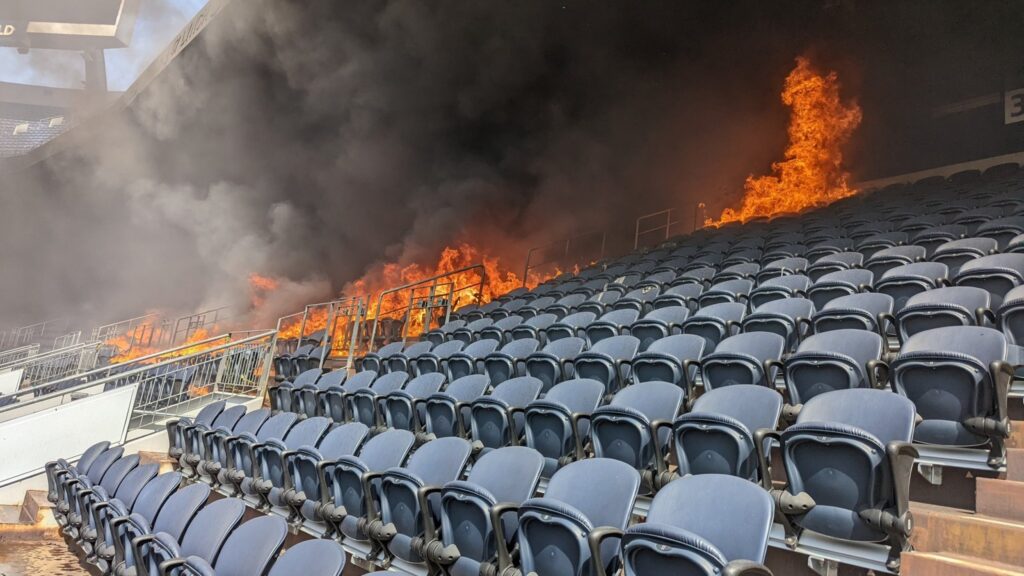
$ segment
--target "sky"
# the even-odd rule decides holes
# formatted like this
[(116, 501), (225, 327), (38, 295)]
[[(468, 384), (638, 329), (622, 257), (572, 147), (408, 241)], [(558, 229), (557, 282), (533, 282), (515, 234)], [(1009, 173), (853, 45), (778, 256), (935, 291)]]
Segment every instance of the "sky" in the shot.
[[(208, 0), (140, 0), (140, 10), (131, 44), (128, 48), (106, 50), (109, 89), (113, 91), (124, 91), (195, 14), (206, 4)], [(54, 50), (35, 50), (26, 55), (18, 53), (15, 48), (0, 48), (0, 81), (67, 88), (79, 88), (84, 79), (84, 67), (79, 53)]]

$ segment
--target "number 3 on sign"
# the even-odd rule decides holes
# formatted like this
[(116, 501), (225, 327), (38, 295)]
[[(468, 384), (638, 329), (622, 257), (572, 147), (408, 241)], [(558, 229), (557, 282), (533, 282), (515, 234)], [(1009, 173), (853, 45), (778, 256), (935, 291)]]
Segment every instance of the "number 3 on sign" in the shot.
[(1019, 122), (1024, 122), (1024, 89), (1010, 91), (1005, 93), (1005, 123), (1008, 124)]

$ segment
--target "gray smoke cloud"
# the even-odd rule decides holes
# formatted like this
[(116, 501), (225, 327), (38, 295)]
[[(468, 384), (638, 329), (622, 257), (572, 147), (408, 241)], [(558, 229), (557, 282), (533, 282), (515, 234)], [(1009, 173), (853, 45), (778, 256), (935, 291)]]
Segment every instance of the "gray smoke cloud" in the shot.
[[(707, 3), (478, 2), (238, 0), (129, 107), (67, 134), (65, 151), (29, 169), (5, 175), (0, 193), (0, 253), (5, 271), (0, 282), (0, 319), (13, 324), (61, 314), (108, 322), (154, 308), (185, 312), (223, 304), (250, 315), (249, 274), (279, 277), (282, 286), (248, 322), (268, 327), (278, 315), (338, 293), (344, 285), (387, 262), (431, 263), (444, 246), (466, 239), (500, 257), (518, 274), (528, 247), (599, 226), (630, 237), (635, 215), (673, 206), (688, 230), (694, 201), (707, 201), (720, 208), (735, 200), (745, 175), (764, 171), (785, 145), (786, 110), (778, 103), (778, 92), (795, 56), (813, 47), (823, 68), (837, 67), (862, 89), (868, 83), (856, 55), (845, 18), (867, 22), (878, 15), (848, 2), (803, 2), (778, 15), (763, 3)], [(822, 39), (835, 34), (846, 53), (833, 54)]]

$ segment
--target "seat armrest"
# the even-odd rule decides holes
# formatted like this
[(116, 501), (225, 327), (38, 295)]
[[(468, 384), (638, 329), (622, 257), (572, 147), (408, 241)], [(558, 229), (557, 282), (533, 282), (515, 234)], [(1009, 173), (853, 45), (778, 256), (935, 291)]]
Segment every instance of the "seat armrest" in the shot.
[(507, 502), (496, 504), (489, 510), (497, 552), (498, 568), (498, 572), (501, 573), (512, 566), (512, 557), (507, 545), (507, 541), (504, 531), (504, 526), (502, 519), (505, 514), (519, 511), (519, 504)]
[(591, 569), (592, 576), (609, 576), (604, 569), (604, 564), (600, 551), (602, 542), (609, 538), (616, 538), (621, 539), (623, 535), (622, 530), (614, 527), (606, 526), (602, 526), (594, 529), (588, 533), (587, 538), (591, 556)]
[(773, 576), (773, 574), (765, 565), (747, 560), (735, 560), (728, 563), (722, 572), (722, 576)]

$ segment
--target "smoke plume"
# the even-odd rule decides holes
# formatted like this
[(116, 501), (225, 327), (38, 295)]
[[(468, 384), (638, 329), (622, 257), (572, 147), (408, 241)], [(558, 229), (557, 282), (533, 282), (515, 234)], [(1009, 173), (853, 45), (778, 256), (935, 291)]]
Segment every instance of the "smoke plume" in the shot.
[[(182, 313), (227, 304), (245, 315), (251, 307), (248, 279), (252, 273), (280, 279), (282, 288), (266, 301), (255, 322), (270, 326), (275, 315), (339, 292), (343, 286), (386, 262), (430, 263), (446, 245), (468, 240), (518, 271), (529, 247), (585, 230), (603, 228), (630, 235), (635, 216), (676, 206), (681, 232), (689, 229), (694, 202), (707, 201), (719, 210), (738, 198), (746, 175), (763, 172), (785, 144), (786, 111), (778, 104), (778, 92), (795, 56), (811, 49), (825, 68), (836, 69), (858, 89), (867, 83), (857, 59), (848, 19), (867, 22), (878, 15), (851, 2), (802, 2), (778, 15), (765, 3), (592, 2), (409, 0), (237, 0), (129, 106), (70, 131), (61, 152), (25, 170), (4, 174), (0, 190), (0, 253), (5, 271), (0, 288), (0, 322), (17, 324), (65, 314), (95, 322), (118, 320), (155, 307)], [(845, 53), (829, 48), (832, 36)]]

